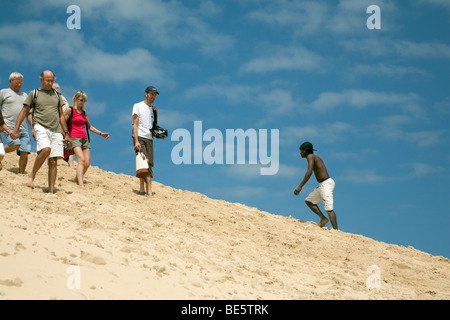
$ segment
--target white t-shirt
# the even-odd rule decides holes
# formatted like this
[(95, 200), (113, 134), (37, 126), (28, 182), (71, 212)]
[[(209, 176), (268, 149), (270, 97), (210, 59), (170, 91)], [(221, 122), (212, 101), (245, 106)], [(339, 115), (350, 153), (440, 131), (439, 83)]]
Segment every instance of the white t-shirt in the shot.
[[(23, 92), (16, 92), (9, 88), (0, 90), (0, 106), (3, 117), (5, 122), (8, 127), (15, 127), (16, 121), (19, 114), (23, 107), (23, 103), (27, 96), (27, 94)], [(27, 124), (25, 119), (21, 124), (20, 129), (24, 130), (28, 130)]]
[(133, 108), (132, 115), (136, 114), (139, 118), (138, 129), (138, 136), (144, 138), (148, 139), (152, 139), (152, 135), (150, 131), (150, 130), (153, 126), (153, 120), (154, 118), (153, 113), (153, 109), (146, 104), (145, 101), (143, 101), (138, 103), (134, 104)]

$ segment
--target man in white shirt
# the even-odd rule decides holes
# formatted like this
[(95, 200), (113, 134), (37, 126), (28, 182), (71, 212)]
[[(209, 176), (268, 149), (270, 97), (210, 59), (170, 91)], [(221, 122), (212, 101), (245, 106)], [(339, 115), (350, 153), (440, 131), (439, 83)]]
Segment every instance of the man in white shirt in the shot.
[(132, 113), (133, 121), (133, 142), (135, 151), (144, 153), (147, 159), (149, 167), (149, 176), (145, 178), (140, 178), (140, 189), (139, 194), (144, 195), (152, 195), (152, 182), (153, 174), (152, 167), (154, 166), (153, 157), (153, 138), (150, 130), (153, 126), (154, 118), (153, 109), (157, 112), (157, 108), (151, 105), (159, 94), (156, 87), (150, 86), (145, 89), (145, 100), (138, 103), (134, 104)]

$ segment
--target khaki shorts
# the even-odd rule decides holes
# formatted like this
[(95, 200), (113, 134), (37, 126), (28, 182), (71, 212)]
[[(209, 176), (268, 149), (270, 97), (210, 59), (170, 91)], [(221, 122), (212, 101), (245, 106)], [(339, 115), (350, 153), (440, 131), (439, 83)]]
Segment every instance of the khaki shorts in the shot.
[(149, 161), (149, 166), (152, 167), (154, 166), (153, 144), (153, 140), (144, 138), (138, 136), (138, 142), (140, 143), (141, 147), (141, 152), (143, 152)]
[(325, 210), (328, 211), (333, 211), (333, 192), (335, 187), (335, 183), (333, 179), (329, 178), (324, 181), (320, 183), (318, 188), (314, 189), (308, 196), (305, 200), (312, 203), (316, 205), (323, 201)]
[(73, 148), (77, 147), (81, 147), (82, 149), (83, 150), (92, 148), (91, 147), (89, 141), (87, 138), (72, 138), (71, 137), (72, 141)]

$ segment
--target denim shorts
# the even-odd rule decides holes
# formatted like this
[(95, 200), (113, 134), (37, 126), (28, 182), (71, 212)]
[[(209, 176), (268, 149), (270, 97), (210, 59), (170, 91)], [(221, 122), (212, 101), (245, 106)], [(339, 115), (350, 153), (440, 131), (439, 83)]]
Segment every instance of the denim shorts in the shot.
[[(21, 145), (20, 146), (18, 150), (20, 152), (25, 152), (30, 153), (31, 151), (31, 144), (30, 135), (28, 131), (29, 130), (24, 130), (20, 129), (19, 132), (20, 130), (21, 137), (17, 139), (13, 140), (10, 136), (5, 133), (6, 139), (6, 144), (9, 146)], [(15, 128), (9, 128), (12, 130)]]

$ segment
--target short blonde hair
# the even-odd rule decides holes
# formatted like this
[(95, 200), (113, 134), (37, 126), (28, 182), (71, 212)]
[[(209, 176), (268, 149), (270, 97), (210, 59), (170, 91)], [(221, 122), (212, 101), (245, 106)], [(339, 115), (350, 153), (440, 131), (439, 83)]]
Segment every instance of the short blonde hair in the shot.
[(85, 92), (80, 90), (76, 92), (73, 98), (73, 106), (77, 107), (77, 102), (76, 102), (80, 97), (83, 98), (84, 101), (87, 102), (87, 96)]

